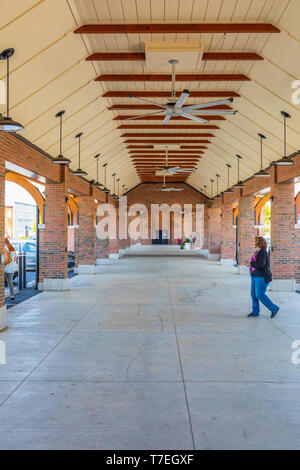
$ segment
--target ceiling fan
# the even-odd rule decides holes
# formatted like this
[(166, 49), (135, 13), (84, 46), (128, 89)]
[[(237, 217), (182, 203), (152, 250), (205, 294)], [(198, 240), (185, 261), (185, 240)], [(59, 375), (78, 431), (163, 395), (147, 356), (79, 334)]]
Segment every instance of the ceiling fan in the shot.
[(227, 104), (233, 102), (233, 98), (226, 99), (213, 102), (198, 104), (182, 108), (189, 96), (189, 92), (186, 88), (182, 93), (180, 97), (176, 100), (175, 81), (176, 78), (175, 73), (175, 66), (180, 61), (173, 59), (168, 61), (172, 66), (172, 94), (169, 102), (163, 105), (129, 94), (129, 97), (154, 105), (162, 109), (162, 110), (144, 115), (128, 118), (128, 120), (140, 119), (142, 117), (147, 117), (153, 115), (165, 113), (165, 117), (162, 124), (167, 124), (172, 117), (183, 117), (204, 124), (209, 121), (194, 115), (196, 114), (207, 115), (219, 115), (226, 114), (235, 115), (238, 111), (228, 110), (205, 110), (205, 108), (209, 108), (214, 106)]
[(182, 191), (185, 189), (183, 188), (178, 188), (166, 187), (165, 180), (165, 174), (163, 174), (163, 188), (161, 188), (161, 191), (167, 192), (178, 191)]
[(166, 176), (170, 176), (185, 173), (190, 173), (195, 171), (195, 168), (181, 168), (181, 166), (171, 167), (168, 166), (168, 146), (166, 146), (166, 161), (165, 165), (161, 170), (157, 170), (156, 172), (156, 176), (162, 176), (160, 175)]

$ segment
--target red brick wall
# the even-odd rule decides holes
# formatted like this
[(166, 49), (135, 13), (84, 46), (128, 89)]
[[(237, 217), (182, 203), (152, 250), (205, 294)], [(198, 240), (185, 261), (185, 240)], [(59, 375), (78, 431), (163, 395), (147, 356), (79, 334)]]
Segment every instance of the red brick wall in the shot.
[(95, 248), (94, 244), (95, 240), (95, 228), (94, 224), (95, 206), (94, 200), (92, 196), (79, 196), (78, 200), (79, 212), (79, 224), (78, 231), (75, 244), (75, 249), (76, 265), (94, 265), (95, 261)]
[(226, 195), (224, 195), (224, 201), (222, 205), (222, 211), (221, 234), (221, 259), (236, 259), (236, 237), (235, 230), (233, 227), (233, 203), (230, 201), (226, 203)]
[(39, 281), (41, 282), (45, 279), (61, 278), (63, 279), (67, 278), (67, 254), (66, 250), (68, 238), (67, 215), (67, 204), (66, 200), (68, 184), (68, 171), (66, 167), (59, 167), (61, 183), (47, 183), (45, 189), (45, 228), (40, 230), (40, 277)]
[(209, 210), (209, 239), (208, 248), (210, 254), (219, 254), (221, 250), (221, 200), (217, 200), (211, 203)]
[(74, 252), (75, 250), (75, 227), (71, 226), (69, 226), (68, 229), (68, 243), (67, 247), (68, 251)]
[(95, 259), (101, 259), (108, 258), (109, 251), (108, 250), (109, 242), (106, 238), (106, 240), (99, 239), (97, 236), (97, 233), (95, 233)]
[(277, 183), (277, 167), (272, 167), (271, 194), (274, 198), (271, 204), (271, 243), (272, 247), (271, 258), (271, 267), (274, 279), (295, 279), (295, 266), (296, 262), (295, 241), (295, 229), (294, 194), (294, 182), (286, 183)]
[[(184, 207), (184, 204), (191, 204), (195, 205), (204, 203), (207, 199), (204, 195), (195, 190), (185, 183), (176, 183), (176, 187), (184, 188), (184, 191), (180, 192), (164, 192), (160, 191), (162, 186), (161, 183), (142, 183), (127, 194), (128, 202), (128, 207), (134, 204), (141, 203), (147, 207), (149, 219), (148, 220), (148, 239), (143, 240), (143, 244), (152, 244), (151, 229), (151, 204), (161, 204), (165, 203), (170, 206), (174, 204), (180, 204), (183, 211)], [(174, 228), (170, 227), (170, 232), (169, 236), (171, 236)], [(168, 242), (177, 243), (177, 240), (173, 239)]]
[(241, 196), (240, 199), (239, 209), (238, 226), (239, 250), (239, 265), (245, 265), (248, 260), (249, 262), (255, 250), (255, 237), (256, 233), (255, 226), (255, 197), (251, 195)]

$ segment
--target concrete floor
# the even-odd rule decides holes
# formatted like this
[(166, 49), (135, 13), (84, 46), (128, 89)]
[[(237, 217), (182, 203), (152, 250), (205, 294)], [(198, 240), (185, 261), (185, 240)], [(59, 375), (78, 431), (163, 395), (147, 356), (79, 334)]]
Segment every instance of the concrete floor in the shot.
[[(161, 247), (134, 249), (136, 255), (156, 253), (156, 257), (124, 257), (118, 264), (98, 267), (98, 274), (77, 276), (70, 280), (70, 291), (62, 293), (44, 293), (10, 309), (8, 313), (9, 328), (0, 335), (7, 347), (7, 365), (0, 365), (0, 449), (287, 449), (300, 449), (300, 365), (294, 365), (291, 360), (293, 340), (300, 339), (300, 295), (270, 293), (281, 308), (279, 316), (271, 321), (265, 309), (261, 318), (246, 318), (250, 305), (248, 275), (238, 276), (231, 267), (224, 267), (196, 255), (159, 257)], [(163, 247), (163, 252), (177, 251), (178, 247)]]

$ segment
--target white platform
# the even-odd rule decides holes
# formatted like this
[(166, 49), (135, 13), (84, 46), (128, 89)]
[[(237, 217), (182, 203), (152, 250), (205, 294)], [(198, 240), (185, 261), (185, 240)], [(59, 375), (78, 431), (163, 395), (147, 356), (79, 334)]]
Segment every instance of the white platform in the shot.
[(80, 263), (77, 267), (77, 272), (79, 275), (84, 274), (95, 274), (95, 265), (80, 265)]
[(51, 279), (44, 279), (43, 282), (38, 283), (38, 290), (43, 291), (67, 291), (68, 289), (68, 283), (69, 279), (67, 278), (63, 279), (59, 278), (53, 278)]

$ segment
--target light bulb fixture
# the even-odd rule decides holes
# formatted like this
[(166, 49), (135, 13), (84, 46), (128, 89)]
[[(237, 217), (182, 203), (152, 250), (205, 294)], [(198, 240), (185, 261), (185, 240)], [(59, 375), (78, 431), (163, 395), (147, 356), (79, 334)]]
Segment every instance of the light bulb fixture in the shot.
[(68, 165), (70, 162), (70, 160), (63, 156), (62, 153), (62, 118), (65, 113), (64, 109), (55, 115), (55, 117), (60, 119), (60, 126), (59, 124), (60, 130), (60, 140), (59, 138), (60, 144), (60, 152), (58, 156), (58, 157), (52, 159), (52, 163), (63, 165)]
[(219, 180), (220, 176), (221, 175), (217, 174), (216, 175), (217, 180), (216, 178), (217, 188), (217, 193), (214, 199), (221, 199), (222, 195), (221, 197), (221, 194), (219, 194)]
[(260, 133), (258, 135), (260, 139), (260, 165), (261, 167), (260, 171), (259, 171), (252, 176), (256, 177), (269, 177), (270, 175), (269, 173), (263, 170), (263, 140), (267, 139), (265, 138), (267, 137)]
[(240, 161), (242, 158), (243, 157), (238, 154), (236, 154), (237, 159), (238, 163), (238, 183), (233, 186), (233, 188), (237, 189), (241, 189), (245, 186), (244, 185), (240, 179)]
[(78, 169), (72, 172), (74, 174), (72, 175), (81, 176), (86, 176), (87, 174), (85, 171), (80, 168), (80, 164), (81, 148), (81, 136), (84, 134), (81, 132), (75, 136), (75, 139), (78, 139), (78, 160), (79, 166), (78, 164)]
[(113, 181), (113, 192), (112, 196), (114, 199), (118, 199), (118, 197), (115, 192), (116, 175), (116, 174), (115, 172), (113, 175), (112, 173)]
[(24, 126), (18, 122), (13, 120), (9, 115), (9, 87), (10, 83), (9, 79), (10, 77), (9, 60), (13, 55), (15, 51), (13, 48), (9, 48), (5, 50), (0, 54), (0, 60), (6, 60), (7, 68), (7, 73), (6, 96), (6, 106), (7, 104), (6, 116), (0, 115), (0, 131), (11, 133), (16, 133), (16, 132), (24, 130)]
[(230, 169), (232, 168), (230, 164), (226, 164), (226, 165), (228, 169), (228, 188), (223, 192), (226, 193), (233, 193), (233, 191), (230, 187)]
[(284, 157), (279, 160), (274, 162), (274, 165), (279, 166), (288, 166), (296, 164), (294, 163), (296, 162), (290, 158), (292, 157), (288, 157), (287, 154), (287, 145), (286, 120), (291, 118), (291, 115), (284, 111), (281, 111), (281, 115), (283, 116), (284, 120)]
[(103, 193), (109, 194), (110, 192), (110, 191), (106, 186), (106, 177), (107, 165), (108, 165), (106, 162), (104, 165), (103, 163), (104, 173), (104, 187), (101, 189)]
[(210, 179), (211, 185), (211, 200), (213, 197), (212, 195), (213, 191), (213, 186), (214, 180), (212, 179)]
[(92, 187), (95, 188), (101, 189), (104, 186), (100, 183), (99, 183), (98, 179), (98, 175), (99, 159), (100, 153), (96, 155), (95, 154), (96, 163), (97, 161), (96, 170), (97, 176), (96, 181), (92, 181), (91, 184), (92, 182)]

